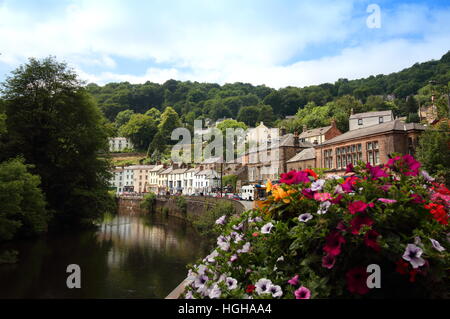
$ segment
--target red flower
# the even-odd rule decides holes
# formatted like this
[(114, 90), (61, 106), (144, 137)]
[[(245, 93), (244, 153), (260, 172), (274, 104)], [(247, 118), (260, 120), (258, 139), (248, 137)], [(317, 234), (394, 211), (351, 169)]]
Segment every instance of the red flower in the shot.
[(346, 173), (354, 172), (354, 167), (352, 163), (350, 163), (348, 164), (347, 165), (345, 174)]
[(248, 293), (252, 293), (255, 289), (256, 287), (253, 285), (251, 284), (246, 287), (246, 292)]
[(346, 178), (346, 180), (341, 185), (342, 189), (346, 192), (352, 192), (354, 189), (354, 187), (359, 178), (355, 176), (353, 176)]
[(405, 262), (405, 261), (401, 259), (396, 262), (397, 267), (396, 268), (396, 272), (400, 273), (402, 275), (408, 274), (409, 272), (409, 263)]
[(368, 231), (367, 231), (364, 238), (364, 242), (366, 245), (367, 246), (373, 249), (377, 252), (379, 252), (381, 249), (380, 245), (378, 244), (377, 240), (380, 234), (374, 230), (370, 230)]
[(362, 212), (366, 210), (369, 205), (363, 202), (364, 201), (357, 201), (351, 202), (348, 206), (349, 212), (352, 214), (354, 214), (358, 212)]
[(417, 204), (421, 204), (425, 202), (421, 196), (417, 194), (411, 194), (412, 199), (411, 200), (412, 203)]
[(415, 282), (416, 278), (416, 276), (419, 272), (419, 270), (417, 269), (412, 269), (409, 273), (410, 276), (409, 281), (411, 282)]
[(423, 206), (433, 215), (433, 218), (443, 225), (448, 225), (448, 215), (443, 205), (432, 203)]
[(341, 234), (341, 233), (337, 231), (332, 231), (326, 238), (326, 244), (323, 248), (323, 250), (332, 256), (336, 256), (340, 254), (341, 252), (341, 245), (345, 243), (345, 239)]
[(283, 183), (288, 185), (295, 184), (311, 182), (308, 176), (308, 172), (304, 171), (300, 171), (298, 172), (294, 170), (287, 173), (285, 173), (281, 174), (280, 183)]
[(335, 199), (333, 199), (329, 201), (333, 204), (338, 204), (341, 200), (343, 197), (340, 193), (339, 195), (334, 198)]
[(296, 179), (297, 173), (294, 169), (293, 171), (289, 171), (291, 172), (281, 174), (280, 183), (284, 183), (289, 185), (294, 184), (296, 183)]
[(373, 224), (373, 220), (371, 219), (367, 216), (363, 215), (360, 215), (354, 218), (350, 221), (351, 227), (350, 229), (351, 233), (357, 235), (363, 225), (371, 226)]
[(369, 292), (369, 288), (367, 286), (367, 279), (368, 275), (365, 267), (355, 267), (357, 268), (350, 269), (346, 274), (347, 289), (352, 293), (356, 294), (363, 295)]
[(314, 194), (312, 190), (309, 188), (305, 189), (304, 190), (303, 188), (302, 193), (305, 197), (309, 199), (313, 199), (314, 198)]
[(309, 175), (307, 176), (311, 176), (315, 179), (319, 178), (318, 177), (317, 175), (313, 170), (309, 169), (304, 169), (303, 172), (305, 172)]

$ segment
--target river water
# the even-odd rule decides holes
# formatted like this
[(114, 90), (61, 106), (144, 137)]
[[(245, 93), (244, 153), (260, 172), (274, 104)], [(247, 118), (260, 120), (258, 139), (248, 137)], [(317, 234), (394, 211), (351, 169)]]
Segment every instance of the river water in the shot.
[[(19, 250), (19, 263), (12, 265), (0, 265), (0, 298), (165, 298), (187, 275), (186, 264), (195, 262), (199, 258), (207, 255), (207, 249), (198, 235), (186, 222), (177, 218), (158, 215), (144, 215), (120, 214), (105, 219), (98, 229), (54, 235), (7, 244), (0, 247)], [(68, 289), (66, 282), (67, 278), (70, 274), (65, 272), (68, 264), (78, 264), (81, 269), (81, 289)]]

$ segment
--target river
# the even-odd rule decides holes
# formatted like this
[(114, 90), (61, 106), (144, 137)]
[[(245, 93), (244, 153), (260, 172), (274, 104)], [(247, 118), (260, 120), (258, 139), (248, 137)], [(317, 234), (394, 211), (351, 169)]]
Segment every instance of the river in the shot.
[[(120, 215), (106, 217), (97, 230), (89, 230), (46, 236), (40, 238), (11, 243), (0, 247), (19, 251), (19, 263), (11, 265), (0, 265), (0, 298), (165, 298), (187, 275), (186, 264), (195, 262), (199, 257), (207, 256), (207, 249), (198, 235), (186, 222), (177, 218), (158, 215)], [(65, 271), (69, 264), (78, 264), (81, 269), (81, 288), (68, 289), (65, 281), (70, 274)]]

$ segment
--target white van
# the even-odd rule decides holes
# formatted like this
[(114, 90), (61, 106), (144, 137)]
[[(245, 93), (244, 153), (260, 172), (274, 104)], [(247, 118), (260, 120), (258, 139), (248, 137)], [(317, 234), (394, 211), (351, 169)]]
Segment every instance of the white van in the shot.
[(240, 196), (242, 199), (243, 200), (247, 200), (251, 201), (255, 199), (255, 189), (256, 189), (255, 185), (246, 185), (241, 188), (241, 192)]

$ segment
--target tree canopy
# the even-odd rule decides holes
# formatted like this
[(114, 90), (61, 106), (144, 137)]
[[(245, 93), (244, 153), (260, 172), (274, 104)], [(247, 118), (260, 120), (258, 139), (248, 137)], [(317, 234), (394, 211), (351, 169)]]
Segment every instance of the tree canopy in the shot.
[(33, 164), (29, 171), (40, 176), (42, 188), (50, 210), (55, 212), (55, 221), (58, 225), (81, 224), (90, 223), (106, 210), (109, 203), (108, 186), (109, 174), (107, 161), (98, 158), (98, 153), (107, 149), (107, 133), (102, 120), (102, 114), (75, 74), (66, 64), (49, 57), (41, 60), (31, 59), (25, 64), (14, 70), (2, 85), (1, 92), (5, 107), (7, 132), (3, 138), (5, 144), (0, 155), (0, 161), (21, 155), (27, 164)]

